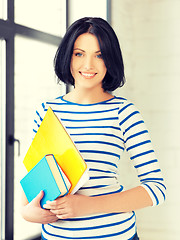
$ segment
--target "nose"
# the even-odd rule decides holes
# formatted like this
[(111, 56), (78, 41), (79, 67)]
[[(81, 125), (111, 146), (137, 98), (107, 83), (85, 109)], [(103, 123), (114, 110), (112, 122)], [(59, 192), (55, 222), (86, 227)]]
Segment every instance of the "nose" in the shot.
[(86, 56), (84, 63), (84, 67), (86, 70), (90, 70), (93, 69), (93, 58), (90, 56)]

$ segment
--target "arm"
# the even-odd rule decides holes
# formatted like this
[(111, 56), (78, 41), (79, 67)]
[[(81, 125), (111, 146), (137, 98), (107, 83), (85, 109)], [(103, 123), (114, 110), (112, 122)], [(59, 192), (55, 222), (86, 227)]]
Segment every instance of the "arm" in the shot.
[(165, 199), (166, 189), (164, 181), (160, 167), (153, 147), (149, 133), (141, 115), (135, 106), (131, 103), (127, 102), (123, 108), (119, 112), (119, 117), (120, 121), (119, 124), (122, 131), (123, 132), (124, 142), (126, 150), (129, 154), (130, 159), (136, 170), (138, 177), (140, 181), (140, 185), (146, 190), (152, 200), (154, 206), (158, 205), (164, 202)]
[[(21, 210), (21, 214), (23, 218), (27, 221), (36, 223), (40, 223), (45, 224), (57, 221), (58, 219), (53, 213), (48, 210), (41, 208), (40, 202), (44, 195), (44, 192), (42, 191), (29, 203), (23, 191), (22, 192)], [(34, 137), (40, 125), (45, 114), (43, 107), (43, 103), (39, 111), (36, 111), (36, 117), (34, 121), (33, 133), (32, 137)]]
[(27, 221), (36, 223), (40, 223), (45, 224), (57, 221), (58, 219), (55, 214), (54, 214), (48, 210), (42, 209), (40, 205), (40, 200), (43, 198), (44, 194), (42, 190), (37, 196), (36, 198), (35, 198), (29, 203), (23, 191), (22, 196), (21, 213), (23, 218)]
[(122, 192), (113, 194), (111, 195), (107, 195), (96, 197), (95, 196), (96, 200), (94, 201), (97, 205), (96, 208), (100, 210), (102, 212), (108, 213), (123, 212), (128, 212), (136, 210), (153, 205), (153, 203), (149, 195), (146, 190), (143, 187), (139, 186)]
[(48, 202), (44, 206), (45, 208), (50, 209), (52, 213), (56, 214), (58, 218), (62, 219), (74, 217), (78, 217), (88, 215), (100, 213), (110, 213), (123, 212), (127, 212), (135, 210), (149, 206), (152, 206), (152, 201), (149, 195), (143, 187), (139, 186), (132, 189), (119, 193), (111, 194), (102, 196), (90, 197), (82, 195), (77, 194), (73, 195), (69, 195), (58, 199), (52, 202)]

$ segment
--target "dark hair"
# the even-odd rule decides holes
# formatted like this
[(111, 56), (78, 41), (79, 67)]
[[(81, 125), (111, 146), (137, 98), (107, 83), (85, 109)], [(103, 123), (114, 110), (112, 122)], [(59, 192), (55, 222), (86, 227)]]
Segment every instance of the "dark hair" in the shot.
[(110, 25), (104, 20), (100, 18), (86, 17), (80, 19), (76, 21), (67, 29), (66, 33), (61, 42), (59, 46), (55, 56), (54, 63), (55, 72), (59, 80), (63, 81), (64, 83), (74, 85), (74, 79), (71, 74), (70, 67), (72, 54), (75, 41), (80, 35), (88, 32), (96, 36), (98, 40), (101, 52), (107, 71), (102, 83), (102, 88), (103, 86), (104, 91), (112, 91), (124, 85), (125, 80), (124, 73), (124, 66), (121, 51), (117, 37), (114, 31)]

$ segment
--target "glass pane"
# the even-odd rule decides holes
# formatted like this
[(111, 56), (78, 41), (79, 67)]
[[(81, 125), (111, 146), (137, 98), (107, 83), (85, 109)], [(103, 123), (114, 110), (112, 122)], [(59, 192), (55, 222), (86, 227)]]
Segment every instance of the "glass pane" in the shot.
[(66, 19), (65, 0), (50, 0), (52, 1), (46, 0), (33, 0), (29, 1), (19, 0), (15, 0), (15, 22), (19, 24), (23, 25), (42, 31), (55, 35), (61, 36), (64, 34), (66, 23), (65, 25)]
[(6, 20), (7, 18), (7, 0), (0, 0), (0, 19)]
[(5, 131), (6, 125), (5, 116), (6, 116), (5, 112), (6, 98), (5, 100), (6, 81), (6, 77), (5, 79), (6, 73), (5, 74), (6, 68), (5, 64), (6, 60), (6, 54), (5, 49), (6, 51), (6, 45), (5, 40), (0, 39), (0, 237), (1, 239), (5, 239), (4, 233), (5, 227), (4, 225), (5, 221), (5, 211), (4, 213), (5, 207)]
[(65, 85), (60, 86), (56, 84), (55, 74), (53, 68), (53, 60), (57, 47), (29, 39), (18, 36), (16, 36), (15, 41), (15, 138), (19, 139), (21, 144), (20, 156), (18, 156), (18, 146), (15, 145), (15, 193), (14, 210), (15, 208), (14, 217), (14, 229), (15, 233), (14, 240), (28, 239), (32, 239), (32, 234), (35, 235), (40, 233), (40, 224), (29, 223), (22, 219), (19, 209), (20, 209), (21, 196), (20, 192), (22, 191), (20, 184), (20, 179), (27, 173), (22, 162), (32, 140), (32, 127), (35, 111), (38, 105), (45, 100), (55, 98), (65, 93)]
[(104, 19), (107, 19), (107, 0), (93, 0), (89, 1), (79, 0), (73, 1), (75, 0), (71, 0), (69, 6), (69, 12), (70, 10), (69, 17), (70, 23), (71, 23), (80, 18), (88, 16), (93, 17), (100, 17)]

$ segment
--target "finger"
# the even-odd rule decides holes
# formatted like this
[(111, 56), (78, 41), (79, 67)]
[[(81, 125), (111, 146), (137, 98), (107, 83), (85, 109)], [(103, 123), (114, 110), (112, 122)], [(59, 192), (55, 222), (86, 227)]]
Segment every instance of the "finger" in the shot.
[(70, 215), (66, 213), (67, 214), (62, 214), (56, 215), (58, 219), (66, 219), (70, 217)]
[(43, 207), (46, 209), (59, 209), (64, 208), (65, 202), (63, 201), (57, 202), (59, 201), (54, 201), (50, 202), (52, 201), (47, 201), (45, 205), (44, 203)]
[(41, 192), (31, 201), (33, 202), (37, 205), (40, 205), (40, 202), (44, 195), (44, 192), (43, 191), (39, 191)]
[(43, 205), (43, 208), (48, 209), (55, 209), (56, 208), (56, 204), (54, 202), (48, 201)]
[(41, 200), (42, 199), (44, 195), (44, 191), (41, 190), (39, 194), (37, 195), (35, 199), (37, 200)]
[(48, 204), (52, 206), (64, 204), (62, 203), (65, 203), (65, 199), (67, 198), (64, 197), (59, 197), (53, 201), (47, 201), (46, 204)]
[(68, 212), (63, 209), (57, 209), (55, 210), (50, 210), (52, 214), (53, 212), (54, 215), (67, 213)]
[(49, 210), (51, 209), (50, 205), (46, 204), (44, 204), (43, 207), (44, 209)]
[(53, 214), (58, 215), (63, 215), (68, 213), (69, 212), (66, 208), (62, 208), (60, 209), (50, 210)]
[(63, 207), (64, 206), (58, 205), (44, 204), (43, 207), (44, 209), (51, 210), (62, 209)]

